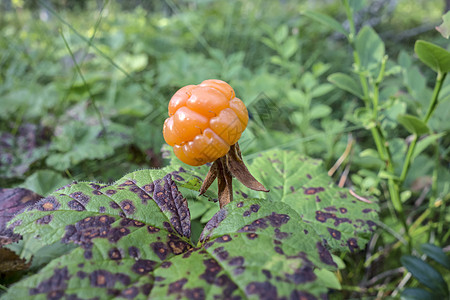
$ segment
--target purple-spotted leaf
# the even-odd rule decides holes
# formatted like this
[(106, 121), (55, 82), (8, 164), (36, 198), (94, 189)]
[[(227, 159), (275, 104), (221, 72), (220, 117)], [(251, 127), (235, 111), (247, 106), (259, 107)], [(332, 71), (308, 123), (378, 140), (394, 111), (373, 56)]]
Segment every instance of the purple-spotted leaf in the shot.
[(326, 297), (327, 289), (330, 285), (328, 274), (320, 270), (335, 270), (337, 266), (333, 261), (331, 255), (321, 242), (321, 238), (315, 233), (310, 224), (304, 222), (296, 212), (284, 203), (257, 199), (248, 199), (232, 202), (219, 211), (206, 225), (200, 239), (199, 246), (182, 255), (172, 258), (170, 267), (156, 269), (154, 273), (155, 281), (151, 296), (160, 299), (167, 297), (179, 299), (316, 299), (322, 295)]
[(130, 298), (134, 296), (146, 297), (152, 288), (154, 279), (150, 274), (154, 269), (173, 257), (189, 250), (192, 246), (190, 240), (190, 218), (187, 203), (172, 179), (172, 174), (167, 174), (157, 170), (142, 170), (127, 175), (112, 185), (82, 182), (67, 186), (42, 199), (12, 220), (9, 226), (17, 233), (35, 236), (44, 244), (60, 242), (79, 246), (67, 254), (56, 257), (38, 273), (23, 280), (12, 286), (5, 298), (17, 299), (17, 297), (37, 297), (58, 298), (64, 295), (68, 297), (83, 298), (124, 296)]
[(42, 198), (42, 196), (33, 192), (33, 191), (22, 188), (6, 189), (0, 188), (0, 247), (11, 243), (16, 242), (20, 239), (20, 235), (13, 233), (12, 229), (6, 227), (7, 223), (18, 213), (23, 210), (28, 206), (32, 205)]
[[(11, 221), (9, 225), (17, 233), (37, 237), (43, 244), (64, 243), (77, 246), (73, 250), (60, 252), (36, 274), (22, 280), (10, 287), (3, 298), (8, 299), (44, 297), (49, 298), (75, 298), (196, 299), (258, 299), (299, 298), (312, 299), (325, 298), (329, 288), (340, 289), (339, 281), (333, 273), (337, 268), (328, 249), (355, 249), (364, 245), (365, 241), (359, 234), (369, 234), (373, 227), (377, 206), (359, 201), (345, 190), (334, 187), (319, 161), (305, 158), (291, 152), (271, 151), (254, 160), (249, 168), (253, 175), (271, 190), (266, 199), (254, 199), (247, 196), (258, 194), (237, 184), (235, 200), (216, 213), (206, 225), (196, 246), (190, 239), (190, 212), (187, 206), (199, 206), (198, 190), (208, 167), (192, 168), (175, 163), (162, 170), (142, 170), (127, 175), (113, 184), (78, 183), (67, 186), (41, 200)], [(215, 198), (214, 188), (207, 196), (199, 199)], [(206, 202), (213, 206), (219, 203)]]
[[(168, 299), (280, 299), (284, 297), (292, 299), (313, 299), (326, 298), (327, 288), (340, 288), (329, 278), (336, 266), (329, 252), (309, 224), (301, 220), (300, 216), (285, 203), (256, 199), (230, 203), (217, 213), (206, 226), (197, 247), (193, 247), (165, 221), (158, 227), (112, 214), (97, 214), (67, 226), (62, 240), (78, 243), (79, 247), (67, 254), (56, 259), (43, 268), (39, 273), (17, 283), (10, 288), (4, 299), (31, 298), (39, 296), (50, 298), (91, 298)], [(59, 209), (68, 212), (61, 200)], [(112, 232), (121, 233), (115, 238)], [(131, 176), (124, 183), (128, 186)], [(143, 204), (136, 204), (137, 210)], [(95, 190), (105, 191), (106, 187)], [(149, 214), (159, 214), (154, 210)]]
[(275, 202), (282, 202), (288, 205), (297, 212), (303, 221), (310, 222), (315, 232), (325, 239), (331, 248), (343, 251), (350, 250), (351, 252), (364, 247), (376, 225), (378, 218), (377, 212), (378, 208), (377, 204), (361, 201), (351, 194), (348, 189), (337, 187), (324, 169), (321, 160), (313, 159), (302, 156), (292, 151), (279, 151), (273, 150), (265, 153), (253, 160), (249, 167), (251, 173), (265, 186), (271, 190), (266, 197)]
[[(356, 251), (363, 248), (374, 230), (378, 219), (378, 205), (360, 200), (351, 194), (348, 189), (337, 187), (324, 169), (321, 160), (308, 158), (291, 151), (272, 150), (262, 154), (247, 165), (254, 177), (271, 191), (267, 193), (255, 192), (234, 181), (235, 198), (263, 197), (274, 202), (284, 202), (290, 206), (306, 221), (311, 223), (314, 229), (329, 245), (333, 250), (346, 251)], [(183, 164), (184, 178), (179, 183), (188, 188), (199, 189), (200, 181), (198, 187), (188, 186), (185, 182), (193, 181), (195, 177), (190, 173), (194, 171), (196, 177), (204, 177), (208, 169), (207, 167), (193, 168)], [(174, 158), (167, 170), (177, 170), (182, 164)], [(169, 151), (169, 157), (175, 157)]]

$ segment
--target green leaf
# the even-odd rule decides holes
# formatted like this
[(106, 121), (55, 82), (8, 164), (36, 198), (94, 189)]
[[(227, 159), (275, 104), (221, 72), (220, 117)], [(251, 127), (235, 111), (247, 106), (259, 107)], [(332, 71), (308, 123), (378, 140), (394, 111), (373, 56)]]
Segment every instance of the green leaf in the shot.
[(361, 99), (363, 99), (364, 98), (363, 93), (361, 87), (353, 78), (346, 74), (340, 73), (335, 73), (328, 76), (328, 81), (329, 81), (341, 89), (351, 93)]
[[(274, 299), (281, 297), (318, 297), (327, 293), (327, 288), (339, 288), (339, 283), (332, 272), (337, 267), (331, 255), (310, 223), (286, 203), (260, 199), (236, 200), (214, 215), (205, 227), (196, 248), (190, 240), (190, 218), (187, 203), (180, 190), (199, 188), (191, 179), (197, 177), (184, 169), (179, 169), (168, 174), (162, 170), (144, 170), (131, 173), (111, 185), (83, 182), (65, 187), (38, 202), (13, 220), (10, 225), (19, 233), (39, 237), (39, 244), (50, 245), (56, 242), (77, 248), (49, 248), (56, 258), (43, 257), (44, 261), (52, 260), (36, 274), (30, 276), (11, 286), (2, 299), (67, 296), (82, 298), (103, 297), (107, 294), (116, 297), (157, 298), (172, 299), (207, 296), (253, 298), (267, 295)], [(26, 250), (38, 255), (40, 250), (31, 247)]]
[(358, 33), (355, 42), (355, 46), (356, 50), (359, 55), (361, 64), (363, 70), (370, 70), (379, 65), (381, 62), (385, 53), (385, 46), (383, 42), (376, 32), (372, 28), (368, 26), (364, 26)]
[(341, 33), (346, 36), (348, 36), (348, 33), (342, 25), (337, 21), (333, 18), (327, 15), (314, 11), (313, 11), (308, 10), (303, 12), (303, 15), (316, 21), (328, 27)]
[(327, 116), (331, 114), (332, 110), (329, 106), (320, 104), (319, 104), (312, 107), (309, 113), (309, 117), (311, 120), (316, 119), (322, 118)]
[(276, 50), (278, 48), (276, 43), (271, 39), (266, 37), (262, 37), (264, 38), (261, 38), (261, 41), (270, 48), (274, 50)]
[(385, 179), (392, 179), (397, 180), (400, 178), (394, 174), (391, 173), (387, 171), (381, 170), (378, 174), (379, 177)]
[(357, 122), (363, 126), (367, 129), (371, 129), (371, 128), (375, 127), (376, 123), (373, 120), (371, 110), (365, 107), (360, 107), (354, 110), (353, 116)]
[[(0, 131), (0, 178), (23, 178), (24, 174), (29, 171), (30, 166), (46, 156), (48, 151), (48, 145), (51, 143), (45, 137), (45, 128), (28, 123), (24, 123), (17, 129), (17, 133), (14, 135), (7, 131), (6, 132)], [(2, 101), (2, 107), (10, 107), (10, 105)]]
[(401, 124), (411, 133), (419, 136), (425, 134), (429, 132), (429, 128), (428, 127), (425, 123), (418, 118), (412, 115), (406, 114), (402, 114), (404, 115), (398, 115), (397, 118), (398, 122)]
[(401, 294), (401, 300), (418, 300), (429, 299), (433, 299), (436, 295), (433, 294), (423, 289), (419, 288), (406, 288)]
[(444, 296), (448, 295), (448, 287), (446, 283), (441, 274), (432, 267), (427, 263), (417, 257), (408, 255), (401, 256), (401, 262), (404, 267), (421, 283), (429, 288), (437, 294)]
[(127, 175), (112, 185), (106, 185), (86, 182), (74, 184), (57, 191), (17, 217), (12, 223), (18, 233), (39, 236), (41, 244), (59, 242), (79, 246), (68, 253), (60, 250), (54, 252), (61, 254), (44, 267), (40, 272), (25, 279), (12, 286), (3, 298), (50, 296), (58, 294), (82, 298), (103, 297), (107, 292), (119, 298), (129, 296), (171, 299), (187, 297), (193, 293), (223, 296), (257, 297), (264, 291), (274, 298), (291, 295), (309, 297), (325, 294), (328, 287), (336, 288), (337, 279), (332, 280), (333, 273), (319, 270), (324, 269), (335, 270), (336, 266), (330, 254), (310, 224), (302, 219), (297, 212), (284, 203), (253, 199), (235, 201), (217, 213), (205, 227), (196, 249), (189, 239), (190, 233), (189, 210), (172, 177), (183, 183), (189, 180), (188, 172), (182, 171), (167, 173), (156, 170), (141, 170)]
[(271, 150), (256, 158), (250, 165), (249, 170), (260, 182), (271, 191), (265, 195), (270, 201), (287, 203), (300, 215), (302, 219), (311, 223), (315, 232), (325, 239), (330, 247), (343, 251), (353, 251), (363, 248), (372, 232), (376, 226), (378, 206), (374, 203), (370, 204), (360, 201), (350, 194), (348, 189), (336, 187), (322, 166), (322, 161), (305, 157), (290, 151)]
[(449, 39), (450, 35), (450, 11), (447, 12), (447, 13), (443, 15), (442, 20), (443, 18), (443, 23), (439, 26), (436, 27), (436, 30), (441, 33), (441, 34), (444, 38)]
[(322, 84), (321, 84), (313, 89), (311, 93), (311, 97), (314, 98), (322, 96), (330, 92), (334, 89), (334, 86), (330, 84), (326, 83)]
[[(245, 187), (238, 182), (234, 182), (234, 189), (237, 194), (245, 198), (261, 196), (275, 202), (283, 202), (289, 205), (307, 221), (313, 223), (314, 231), (324, 238), (331, 248), (341, 251), (353, 251), (363, 248), (374, 229), (378, 220), (378, 205), (374, 203), (367, 203), (359, 200), (350, 194), (348, 189), (336, 187), (322, 165), (322, 161), (302, 156), (290, 151), (283, 151), (275, 149), (264, 153), (247, 165), (253, 176), (271, 191), (269, 193), (255, 192)], [(189, 172), (195, 172), (195, 176), (205, 177), (208, 167), (193, 168), (183, 164), (169, 150), (168, 155), (171, 159), (171, 166), (166, 170), (190, 170), (183, 179), (187, 181), (190, 177)], [(215, 184), (211, 188), (215, 188)]]
[(25, 234), (29, 233), (39, 237), (41, 242), (47, 244), (58, 242), (79, 246), (69, 253), (55, 258), (38, 273), (19, 282), (10, 288), (6, 298), (52, 295), (59, 293), (76, 295), (80, 298), (103, 297), (108, 291), (117, 296), (129, 293), (144, 296), (149, 292), (153, 284), (153, 277), (144, 275), (150, 274), (156, 268), (161, 266), (162, 262), (187, 251), (193, 247), (190, 242), (190, 222), (188, 206), (171, 178), (174, 174), (165, 175), (162, 171), (152, 170), (144, 170), (129, 174), (112, 185), (82, 182), (61, 189), (39, 202), (17, 217), (13, 222), (16, 231)]
[[(336, 266), (328, 252), (321, 243), (312, 242), (309, 235), (304, 234), (303, 230), (310, 230), (310, 225), (300, 219), (298, 214), (287, 205), (283, 203), (272, 203), (266, 200), (249, 199), (233, 202), (226, 206), (215, 215), (205, 227), (200, 238), (200, 243), (204, 246), (204, 251), (194, 251), (188, 256), (189, 261), (183, 262), (183, 257), (179, 256), (174, 261), (179, 267), (176, 273), (169, 269), (158, 269), (154, 275), (166, 278), (155, 295), (168, 295), (168, 287), (181, 277), (186, 278), (185, 285), (192, 289), (201, 288), (202, 282), (197, 278), (204, 278), (212, 284), (215, 276), (221, 279), (225, 288), (222, 292), (214, 283), (208, 298), (215, 294), (222, 295), (227, 299), (237, 296), (260, 298), (264, 295), (270, 299), (275, 299), (294, 294), (298, 297), (317, 295), (326, 292), (328, 284), (324, 278), (315, 275), (314, 268), (334, 270)], [(231, 295), (232, 287), (238, 288), (239, 292)], [(283, 278), (282, 282), (276, 280), (277, 276)], [(263, 246), (263, 251), (258, 251)]]
[(40, 195), (46, 195), (52, 192), (58, 188), (65, 185), (70, 183), (71, 180), (64, 178), (58, 173), (51, 170), (40, 170), (27, 177), (26, 181), (20, 186), (29, 189)]
[(414, 50), (417, 55), (422, 62), (438, 73), (446, 73), (450, 71), (450, 52), (438, 46), (428, 42), (421, 40), (416, 41)]
[(274, 38), (277, 43), (280, 44), (287, 38), (288, 34), (288, 26), (286, 25), (281, 25), (277, 30), (274, 35)]
[(334, 273), (326, 269), (316, 269), (314, 273), (316, 274), (318, 278), (321, 278), (325, 283), (326, 281), (326, 286), (331, 289), (340, 290), (341, 290), (341, 285), (339, 281), (336, 277)]
[(265, 199), (252, 199), (249, 190), (235, 182), (235, 200), (216, 213), (205, 226), (197, 244), (197, 237), (191, 238), (191, 225), (187, 197), (190, 202), (216, 197), (211, 190), (206, 198), (195, 199), (193, 191), (197, 192), (208, 166), (193, 168), (174, 161), (170, 166), (162, 170), (142, 170), (128, 174), (111, 185), (85, 182), (75, 183), (58, 190), (15, 217), (9, 224), (15, 232), (25, 236), (39, 238), (39, 248), (27, 247), (28, 255), (41, 255), (47, 245), (60, 243), (62, 247), (48, 248), (55, 257), (42, 257), (44, 266), (39, 272), (20, 281), (9, 288), (3, 299), (38, 297), (75, 297), (80, 298), (124, 297), (173, 299), (201, 297), (281, 298), (321, 297), (327, 293), (329, 288), (340, 289), (339, 282), (333, 273), (337, 267), (328, 248), (354, 251), (364, 246), (375, 226), (377, 205), (363, 202), (351, 196), (348, 190), (335, 187), (318, 160), (310, 159), (291, 152), (277, 150), (265, 153), (250, 165), (251, 172), (272, 190)]
[(427, 136), (424, 138), (418, 141), (418, 142), (412, 156), (412, 161), (429, 146), (437, 140), (446, 135), (444, 134), (446, 133), (437, 133), (439, 134), (434, 134)]
[(67, 124), (62, 128), (61, 132), (55, 139), (51, 147), (55, 152), (47, 157), (46, 164), (58, 170), (64, 170), (76, 165), (84, 160), (91, 159), (99, 159), (108, 157), (114, 153), (114, 149), (127, 143), (131, 139), (128, 128), (122, 125), (116, 124), (109, 124), (107, 132), (103, 132), (100, 125), (88, 126), (80, 121), (75, 121)]
[(299, 46), (299, 42), (297, 38), (295, 37), (290, 37), (284, 42), (280, 50), (283, 57), (283, 58), (288, 59), (293, 55), (294, 55), (296, 51), (297, 51)]
[(443, 249), (435, 245), (429, 243), (425, 243), (420, 246), (420, 248), (426, 255), (440, 264), (444, 267), (450, 270), (450, 259), (443, 250)]

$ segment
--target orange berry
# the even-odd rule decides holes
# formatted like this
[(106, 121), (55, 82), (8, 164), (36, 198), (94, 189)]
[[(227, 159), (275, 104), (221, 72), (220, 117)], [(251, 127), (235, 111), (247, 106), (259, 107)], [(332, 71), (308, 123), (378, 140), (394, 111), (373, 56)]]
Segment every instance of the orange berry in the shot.
[(243, 102), (235, 96), (234, 90), (224, 81), (211, 79), (203, 81), (200, 85), (189, 85), (182, 88), (175, 93), (169, 103), (169, 118), (164, 122), (163, 134), (166, 142), (173, 147), (175, 155), (186, 164), (197, 166), (212, 162), (226, 154), (229, 150), (230, 146), (235, 144), (240, 138), (248, 123), (248, 112)]

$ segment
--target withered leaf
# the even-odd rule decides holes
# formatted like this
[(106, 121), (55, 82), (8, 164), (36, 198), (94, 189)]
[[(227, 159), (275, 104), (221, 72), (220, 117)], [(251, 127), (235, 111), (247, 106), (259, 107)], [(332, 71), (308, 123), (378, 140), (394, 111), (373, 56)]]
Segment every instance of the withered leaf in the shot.
[(6, 245), (17, 241), (21, 236), (13, 233), (12, 229), (7, 228), (7, 223), (18, 213), (23, 210), (27, 207), (32, 205), (36, 203), (42, 196), (37, 194), (32, 191), (22, 188), (14, 188), (8, 189), (0, 188), (0, 246)]

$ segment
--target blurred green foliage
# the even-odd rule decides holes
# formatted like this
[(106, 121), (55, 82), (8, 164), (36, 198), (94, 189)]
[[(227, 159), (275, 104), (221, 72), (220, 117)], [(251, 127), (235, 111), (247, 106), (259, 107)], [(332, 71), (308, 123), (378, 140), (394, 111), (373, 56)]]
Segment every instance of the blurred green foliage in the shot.
[[(398, 268), (401, 254), (412, 254), (402, 246), (402, 228), (390, 201), (385, 179), (393, 174), (383, 173), (384, 165), (377, 152), (370, 130), (374, 123), (360, 98), (364, 96), (358, 82), (359, 73), (352, 71), (353, 54), (342, 32), (348, 32), (348, 22), (340, 1), (175, 1), (91, 1), (75, 2), (66, 0), (63, 4), (57, 1), (11, 1), (0, 8), (0, 187), (24, 186), (44, 195), (73, 180), (94, 180), (110, 182), (135, 169), (161, 167), (166, 163), (162, 158), (162, 124), (167, 115), (167, 104), (172, 94), (182, 86), (214, 77), (229, 82), (249, 109), (251, 120), (240, 142), (244, 157), (251, 160), (263, 151), (277, 148), (292, 149), (304, 154), (323, 159), (330, 169), (351, 142), (352, 147), (335, 173), (335, 181), (346, 179), (347, 185), (361, 195), (380, 198), (382, 213), (381, 229), (369, 245), (366, 261), (361, 255), (341, 256), (347, 266), (341, 273), (345, 298), (380, 293), (376, 274)], [(362, 58), (363, 76), (375, 80), (380, 70), (379, 62), (386, 53), (385, 76), (379, 86), (379, 127), (386, 137), (395, 162), (402, 162), (413, 137), (404, 124), (414, 122), (399, 115), (424, 116), (433, 92), (434, 73), (414, 57), (414, 41), (420, 38), (435, 42), (448, 50), (449, 44), (432, 28), (440, 23), (444, 1), (386, 1), (351, 1), (355, 11), (355, 24), (359, 37), (354, 46), (359, 53), (370, 53)], [(439, 104), (428, 124), (429, 133), (418, 139), (411, 166), (400, 191), (400, 199), (413, 230), (414, 247), (435, 240), (441, 246), (448, 245), (448, 203), (450, 190), (449, 147), (450, 84), (447, 76), (441, 91)], [(317, 11), (332, 17), (343, 27), (328, 27), (313, 20)], [(382, 286), (381, 293), (395, 292), (402, 273), (396, 272)], [(437, 208), (432, 223), (425, 222), (429, 202)], [(205, 223), (211, 215), (206, 208), (204, 214), (196, 216), (198, 223)], [(393, 165), (394, 174), (401, 174), (402, 163)]]

